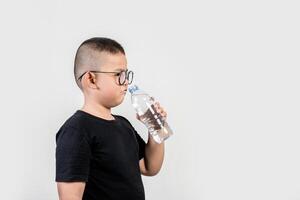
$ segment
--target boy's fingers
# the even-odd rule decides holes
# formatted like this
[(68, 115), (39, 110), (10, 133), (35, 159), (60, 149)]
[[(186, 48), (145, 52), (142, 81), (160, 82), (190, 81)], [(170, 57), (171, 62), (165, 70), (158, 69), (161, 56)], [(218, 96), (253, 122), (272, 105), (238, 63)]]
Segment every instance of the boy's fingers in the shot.
[(166, 118), (167, 116), (167, 112), (163, 109), (165, 108), (161, 107), (159, 102), (155, 102), (154, 105), (154, 107), (159, 114), (163, 117)]
[(157, 111), (161, 116), (166, 117), (167, 116), (167, 112), (162, 108), (158, 108), (160, 109), (157, 109)]

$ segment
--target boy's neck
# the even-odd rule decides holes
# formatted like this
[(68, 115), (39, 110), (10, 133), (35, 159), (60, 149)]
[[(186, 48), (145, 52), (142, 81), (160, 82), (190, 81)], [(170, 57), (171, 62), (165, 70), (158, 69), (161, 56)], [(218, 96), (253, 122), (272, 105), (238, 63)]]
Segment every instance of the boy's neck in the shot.
[(98, 117), (101, 118), (108, 120), (112, 120), (116, 119), (112, 116), (111, 112), (111, 109), (109, 108), (107, 108), (99, 104), (97, 104), (89, 102), (85, 102), (82, 108), (80, 109), (83, 111)]

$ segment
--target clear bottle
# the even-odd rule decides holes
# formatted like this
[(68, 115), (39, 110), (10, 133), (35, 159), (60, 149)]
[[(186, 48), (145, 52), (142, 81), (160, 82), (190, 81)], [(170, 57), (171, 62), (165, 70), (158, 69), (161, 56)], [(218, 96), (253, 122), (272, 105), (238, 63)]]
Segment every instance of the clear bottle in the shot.
[(154, 106), (155, 100), (154, 102), (154, 98), (150, 96), (145, 92), (140, 89), (139, 89), (137, 85), (132, 85), (134, 86), (130, 86), (128, 90), (131, 94), (131, 102), (140, 119), (145, 125), (148, 128), (149, 132), (153, 138), (157, 143), (161, 143), (172, 135), (173, 135), (173, 133), (167, 122), (165, 118), (160, 115), (156, 110)]

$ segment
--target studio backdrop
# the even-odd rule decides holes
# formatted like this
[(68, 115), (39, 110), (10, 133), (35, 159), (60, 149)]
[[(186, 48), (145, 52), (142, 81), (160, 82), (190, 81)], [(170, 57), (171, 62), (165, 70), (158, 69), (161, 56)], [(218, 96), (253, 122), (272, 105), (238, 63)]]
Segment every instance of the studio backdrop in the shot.
[[(168, 122), (175, 134), (165, 142), (165, 159), (160, 173), (153, 177), (143, 177), (146, 199), (201, 200), (300, 200), (300, 118), (299, 95), (300, 77), (299, 3), (295, 1), (233, 1), (82, 1), (60, 0), (44, 1), (30, 0), (1, 2), (0, 13), (1, 35), (0, 39), (1, 65), (0, 89), (1, 93), (1, 138), (0, 142), (1, 172), (1, 188), (0, 199), (11, 200), (49, 200), (58, 199), (55, 178), (55, 134), (66, 119), (83, 105), (83, 95), (76, 85), (73, 75), (73, 63), (76, 50), (82, 41), (92, 37), (108, 37), (114, 39), (123, 45), (128, 59), (128, 68), (135, 72), (134, 82), (154, 97), (168, 111)], [(135, 118), (129, 92), (120, 106), (113, 108), (112, 113), (122, 115), (128, 118), (140, 135), (147, 141), (147, 128)]]

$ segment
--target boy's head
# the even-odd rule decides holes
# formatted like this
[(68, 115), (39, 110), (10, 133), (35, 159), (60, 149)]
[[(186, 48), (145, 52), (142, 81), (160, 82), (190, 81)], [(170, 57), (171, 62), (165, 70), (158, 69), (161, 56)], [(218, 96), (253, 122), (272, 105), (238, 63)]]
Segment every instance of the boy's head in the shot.
[(99, 37), (95, 38), (92, 38), (85, 41), (80, 45), (76, 53), (74, 65), (74, 74), (75, 80), (78, 86), (82, 91), (86, 99), (97, 103), (108, 108), (114, 107), (118, 105), (123, 101), (128, 85), (128, 81), (132, 81), (133, 76), (132, 72), (127, 71), (127, 61), (123, 47), (117, 42), (108, 38)]

